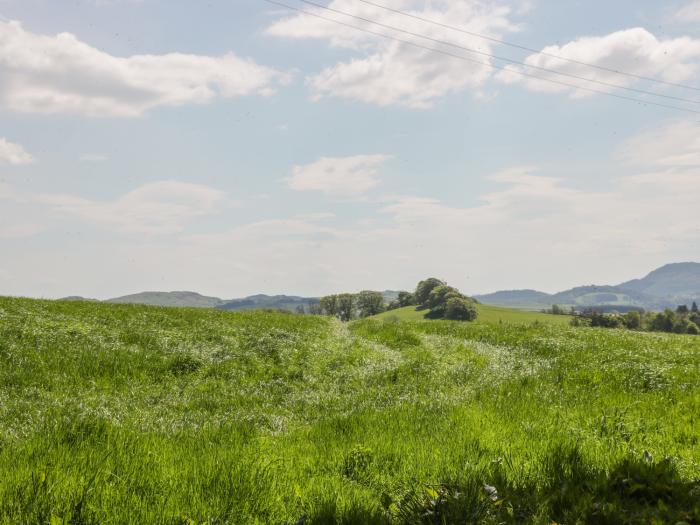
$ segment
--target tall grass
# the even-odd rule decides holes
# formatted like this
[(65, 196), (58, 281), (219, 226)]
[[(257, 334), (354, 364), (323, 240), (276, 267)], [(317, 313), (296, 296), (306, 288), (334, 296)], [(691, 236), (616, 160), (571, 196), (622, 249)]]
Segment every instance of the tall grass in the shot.
[(535, 324), (360, 321), (346, 326), (326, 318), (262, 312), (236, 313), (121, 305), (0, 299), (0, 523), (52, 524), (403, 523), (700, 523), (700, 341), (693, 337)]

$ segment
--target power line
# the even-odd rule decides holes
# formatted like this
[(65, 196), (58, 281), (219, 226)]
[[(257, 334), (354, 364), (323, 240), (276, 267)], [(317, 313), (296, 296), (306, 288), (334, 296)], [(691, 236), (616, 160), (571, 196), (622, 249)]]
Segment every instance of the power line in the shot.
[(578, 60), (547, 52), (522, 45), (464, 29), (400, 10), (379, 4), (369, 0), (357, 0), (363, 3), (395, 13), (438, 26), (497, 43), (507, 46), (553, 58), (571, 63), (588, 67), (637, 79), (695, 91), (700, 91), (700, 87), (696, 87), (662, 80), (657, 78), (644, 76), (600, 65)]
[(541, 71), (548, 73), (596, 84), (616, 89), (642, 94), (693, 104), (700, 104), (700, 101), (641, 89), (634, 88), (622, 85), (555, 70), (539, 66), (528, 64), (520, 61), (497, 55), (451, 42), (435, 38), (387, 24), (357, 15), (346, 12), (320, 4), (311, 0), (299, 0), (299, 1), (312, 6), (379, 26), (388, 29), (443, 45), (454, 47), (468, 52), (477, 54), (524, 67)]
[(508, 71), (518, 75), (537, 80), (580, 90), (612, 97), (633, 102), (644, 105), (650, 105), (685, 112), (696, 114), (700, 114), (700, 111), (636, 98), (568, 83), (552, 79), (544, 78), (533, 75), (523, 72), (509, 69), (505, 66), (501, 66), (451, 53), (450, 52), (421, 45), (417, 43), (349, 24), (344, 22), (274, 0), (262, 0), (268, 3), (282, 7), (353, 29), (359, 31), (406, 44), (424, 50), (437, 53), (457, 59), (482, 65), (492, 69)]

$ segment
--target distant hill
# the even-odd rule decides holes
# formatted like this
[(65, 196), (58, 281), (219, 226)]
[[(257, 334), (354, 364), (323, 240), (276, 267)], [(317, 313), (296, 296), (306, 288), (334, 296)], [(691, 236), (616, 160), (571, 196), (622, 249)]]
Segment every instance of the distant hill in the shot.
[[(310, 306), (319, 302), (320, 299), (316, 297), (307, 297), (280, 295), (271, 296), (262, 294), (260, 294), (238, 299), (234, 299), (227, 301), (220, 305), (216, 306), (217, 309), (235, 311), (240, 310), (263, 309), (272, 309), (296, 311), (299, 306), (303, 306), (307, 312)], [(387, 303), (397, 298), (399, 291), (387, 290), (381, 293)]]
[(187, 307), (208, 308), (214, 308), (224, 303), (221, 298), (205, 296), (195, 292), (185, 291), (174, 291), (172, 292), (143, 292), (124, 296), (106, 300), (105, 302), (111, 303), (128, 304), (142, 304), (156, 306)]
[(643, 278), (628, 281), (617, 286), (622, 289), (634, 291), (654, 296), (673, 298), (695, 298), (700, 297), (700, 263), (692, 262), (684, 262), (665, 265), (653, 271)]
[(623, 289), (618, 286), (601, 286), (592, 285), (578, 287), (551, 295), (552, 304), (567, 305), (572, 305), (576, 307), (587, 308), (598, 306), (618, 307), (633, 307), (656, 310), (672, 306), (667, 298), (653, 296), (630, 290)]
[[(659, 310), (675, 307), (680, 304), (689, 304), (693, 301), (700, 303), (700, 262), (670, 263), (657, 269), (640, 279), (635, 279), (613, 286), (605, 285), (601, 286), (595, 285), (581, 286), (553, 294), (530, 289), (499, 291), (494, 293), (475, 296), (478, 301), (484, 304), (524, 310), (540, 310), (549, 308), (555, 304), (578, 309), (595, 308), (605, 311), (615, 310), (622, 311), (633, 309)], [(295, 311), (301, 306), (308, 312), (309, 306), (318, 302), (318, 298), (297, 296), (260, 294), (236, 299), (222, 299), (188, 291), (144, 292), (110, 299), (105, 302), (187, 307), (210, 308), (234, 311), (257, 309), (277, 309)], [(382, 293), (387, 304), (398, 296), (399, 291), (385, 289)], [(70, 296), (62, 300), (94, 301), (76, 296)]]
[(694, 300), (700, 302), (700, 263), (689, 262), (669, 264), (653, 271), (642, 279), (636, 279), (614, 286), (606, 286), (590, 285), (577, 287), (554, 294), (549, 294), (533, 290), (511, 290), (476, 296), (479, 301), (485, 304), (524, 309), (544, 309), (556, 304), (562, 306), (572, 306), (577, 309), (596, 308), (605, 311), (617, 310), (626, 311), (633, 309), (660, 310), (667, 308), (673, 308), (679, 304), (689, 304)]
[(520, 309), (540, 309), (545, 308), (551, 305), (551, 295), (540, 291), (525, 289), (527, 290), (514, 290), (500, 291), (489, 294), (474, 296), (481, 303)]
[(238, 299), (232, 299), (214, 307), (221, 310), (238, 311), (256, 309), (265, 309), (286, 310), (295, 311), (299, 306), (303, 306), (307, 311), (310, 305), (318, 302), (317, 298), (281, 295), (270, 296), (262, 294), (260, 294)]
[(80, 296), (67, 296), (69, 297), (64, 297), (59, 299), (59, 300), (64, 301), (80, 301), (95, 302), (99, 302), (99, 300), (97, 299), (91, 298), (87, 298)]
[[(258, 309), (284, 310), (295, 311), (302, 305), (307, 312), (312, 304), (317, 304), (320, 298), (282, 295), (270, 295), (260, 294), (234, 299), (222, 299), (218, 297), (205, 296), (195, 292), (187, 291), (159, 292), (149, 291), (109, 299), (104, 302), (122, 304), (141, 304), (155, 306), (182, 307), (211, 308), (232, 311), (240, 311)], [(387, 290), (382, 293), (387, 303), (398, 297), (399, 291)], [(72, 296), (61, 300), (89, 300), (76, 296)]]

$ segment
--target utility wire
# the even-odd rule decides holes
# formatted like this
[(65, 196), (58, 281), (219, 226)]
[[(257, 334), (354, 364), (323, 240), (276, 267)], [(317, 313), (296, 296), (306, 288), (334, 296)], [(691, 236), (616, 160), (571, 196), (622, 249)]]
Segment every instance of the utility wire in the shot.
[(682, 107), (645, 100), (568, 83), (552, 79), (545, 78), (519, 71), (509, 69), (505, 66), (501, 66), (451, 53), (446, 51), (429, 47), (410, 41), (350, 24), (306, 10), (275, 0), (262, 0), (268, 3), (341, 25), (352, 29), (399, 42), (421, 49), (437, 53), (457, 59), (482, 65), (492, 69), (508, 71), (518, 75), (571, 88), (612, 97), (633, 102), (644, 105), (650, 105), (685, 112), (696, 114), (700, 114), (700, 111)]
[(449, 46), (466, 51), (524, 67), (537, 70), (551, 74), (557, 75), (621, 90), (668, 99), (691, 104), (700, 104), (700, 101), (696, 100), (639, 89), (605, 81), (590, 78), (570, 73), (563, 72), (552, 69), (534, 65), (483, 51), (458, 44), (417, 33), (357, 15), (326, 6), (311, 0), (299, 0), (299, 1), (312, 6), (379, 26), (387, 29), (430, 41), (442, 45)]
[(662, 80), (657, 78), (644, 76), (624, 71), (570, 58), (536, 49), (519, 44), (510, 42), (486, 35), (467, 30), (462, 28), (447, 24), (397, 9), (382, 5), (370, 0), (357, 0), (366, 4), (408, 17), (465, 34), (522, 50), (575, 64), (593, 68), (604, 71), (642, 80), (695, 91), (700, 91), (700, 87), (691, 86)]

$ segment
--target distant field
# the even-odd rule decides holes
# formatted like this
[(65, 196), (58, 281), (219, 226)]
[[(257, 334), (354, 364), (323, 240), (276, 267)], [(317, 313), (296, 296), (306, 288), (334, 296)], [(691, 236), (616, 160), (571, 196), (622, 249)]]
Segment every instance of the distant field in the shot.
[(563, 319), (523, 313), (483, 307), (480, 322), (362, 320), (346, 324), (324, 317), (271, 312), (234, 313), (211, 310), (0, 298), (0, 524), (54, 525), (393, 524), (700, 524), (700, 337), (562, 326)]
[[(569, 324), (571, 317), (567, 316), (546, 314), (540, 312), (526, 311), (480, 304), (477, 306), (479, 314), (476, 323), (497, 323), (501, 322), (514, 323), (532, 323), (536, 321), (543, 323), (559, 325), (565, 325)], [(416, 310), (416, 308), (411, 306), (390, 311), (374, 316), (378, 319), (384, 319), (395, 318), (406, 321), (418, 321), (423, 320), (426, 311)]]

